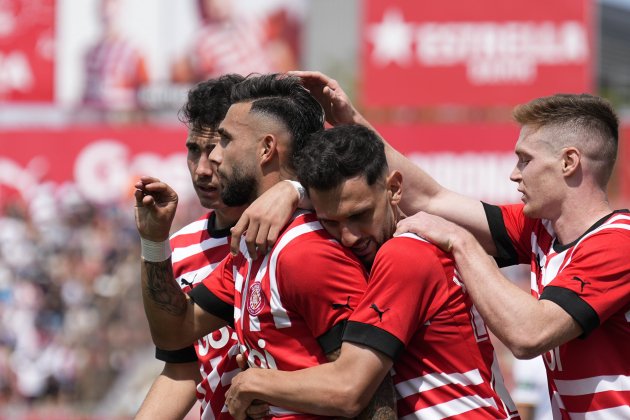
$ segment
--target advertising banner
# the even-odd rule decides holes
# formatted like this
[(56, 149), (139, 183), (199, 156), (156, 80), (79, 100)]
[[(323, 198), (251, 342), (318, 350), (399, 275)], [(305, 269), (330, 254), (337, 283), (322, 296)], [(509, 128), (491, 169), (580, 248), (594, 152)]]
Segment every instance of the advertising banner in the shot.
[(570, 93), (588, 92), (592, 90), (593, 34), (593, 5), (591, 0), (521, 1), (484, 0), (463, 2), (456, 0), (366, 0), (363, 4), (363, 25), (361, 33), (362, 59), (362, 98), (364, 105), (374, 107), (403, 106), (432, 106), (452, 104), (475, 105), (515, 105), (537, 97), (561, 92)]
[(5, 0), (0, 2), (0, 101), (52, 102), (54, 98), (55, 13), (55, 0)]

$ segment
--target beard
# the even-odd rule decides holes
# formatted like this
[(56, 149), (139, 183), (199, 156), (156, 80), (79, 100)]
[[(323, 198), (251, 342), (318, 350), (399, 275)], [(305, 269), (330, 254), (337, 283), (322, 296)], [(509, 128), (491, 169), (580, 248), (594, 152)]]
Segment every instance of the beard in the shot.
[(224, 182), (222, 186), (221, 199), (226, 206), (233, 207), (242, 206), (251, 203), (256, 198), (257, 184), (255, 177), (252, 175), (246, 174), (241, 167), (234, 167), (231, 177), (224, 177)]

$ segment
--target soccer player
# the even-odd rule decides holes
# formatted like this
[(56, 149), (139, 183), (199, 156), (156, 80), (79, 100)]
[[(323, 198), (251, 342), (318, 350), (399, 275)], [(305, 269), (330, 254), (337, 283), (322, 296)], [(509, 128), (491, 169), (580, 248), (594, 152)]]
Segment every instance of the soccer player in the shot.
[(372, 130), (358, 125), (346, 125), (315, 133), (296, 159), (298, 178), (308, 192), (320, 222), (328, 232), (358, 256), (371, 270), (366, 293), (352, 314), (343, 334), (343, 344), (339, 358), (331, 363), (300, 371), (287, 372), (251, 368), (234, 378), (234, 387), (228, 394), (228, 407), (237, 420), (246, 416), (244, 410), (254, 398), (281, 406), (322, 415), (355, 416), (393, 365), (393, 379), (398, 395), (398, 418), (484, 418), (491, 419), (516, 417), (515, 409), (503, 385), (488, 332), (459, 280), (451, 256), (417, 236), (409, 234), (391, 239), (402, 214), (398, 206), (402, 195), (402, 175), (397, 171), (388, 172), (383, 143)]
[[(226, 207), (221, 200), (219, 183), (208, 156), (219, 141), (218, 127), (231, 104), (231, 88), (245, 78), (236, 74), (229, 74), (197, 84), (189, 91), (187, 101), (179, 115), (189, 128), (186, 141), (188, 167), (195, 191), (202, 205), (210, 211), (172, 235), (169, 240), (173, 251), (172, 263), (175, 280), (184, 292), (188, 292), (212, 271), (229, 252), (228, 241), (231, 227), (243, 212), (244, 207)], [(226, 326), (198, 340), (194, 345), (181, 350), (171, 351), (156, 349), (156, 357), (165, 362), (163, 371), (154, 382), (135, 419), (172, 418), (183, 418), (195, 402), (195, 394), (200, 403), (201, 418), (230, 418), (225, 405), (225, 392), (229, 386), (231, 377), (239, 370), (233, 355), (239, 353), (234, 331), (231, 327)], [(212, 413), (204, 416), (206, 409)], [(273, 209), (265, 209), (271, 215)]]
[[(156, 194), (149, 186), (139, 183), (136, 195), (138, 226), (143, 242), (143, 296), (153, 338), (159, 347), (175, 349), (229, 323), (233, 323), (244, 355), (250, 366), (294, 370), (324, 363), (338, 351), (345, 322), (366, 288), (365, 270), (354, 256), (326, 233), (312, 213), (298, 212), (283, 230), (276, 245), (261, 258), (254, 260), (244, 246), (237, 256), (230, 255), (198, 286), (191, 291), (188, 299), (180, 293), (173, 293), (174, 283), (168, 242), (164, 240), (176, 208), (176, 194), (169, 188)], [(301, 148), (308, 135), (323, 128), (323, 115), (321, 107), (302, 86), (298, 78), (275, 75), (248, 77), (235, 87), (232, 94), (233, 103), (219, 128), (221, 139), (210, 155), (221, 187), (221, 198), (225, 205), (235, 206), (246, 205), (273, 185), (292, 176), (294, 170), (292, 153)], [(290, 418), (307, 418), (311, 417), (270, 407), (272, 414)]]
[[(494, 206), (448, 191), (421, 171), (415, 171), (416, 187), (413, 206), (456, 223), (423, 213), (401, 223), (400, 232), (413, 231), (452, 251), (462, 278), (478, 309), (492, 330), (519, 359), (542, 355), (546, 366), (554, 418), (630, 418), (630, 317), (630, 213), (626, 210), (612, 210), (607, 195), (607, 186), (617, 154), (618, 121), (612, 106), (602, 98), (583, 94), (579, 95), (557, 95), (536, 99), (515, 109), (514, 116), (521, 128), (515, 151), (518, 161), (510, 176), (522, 195), (522, 204)], [(485, 257), (486, 252), (495, 256), (501, 266), (523, 263), (531, 264), (531, 296), (505, 278), (493, 262)]]
[[(172, 262), (175, 279), (186, 293), (210, 273), (228, 253), (229, 228), (234, 224), (243, 211), (243, 207), (227, 207), (221, 202), (219, 184), (207, 157), (216, 145), (219, 137), (217, 130), (231, 103), (230, 96), (233, 85), (243, 80), (243, 76), (232, 74), (200, 83), (189, 91), (187, 102), (182, 109), (181, 115), (189, 130), (186, 142), (188, 167), (195, 191), (203, 207), (211, 210), (197, 220), (186, 226), (171, 236), (170, 241), (173, 252)], [(230, 417), (224, 410), (225, 394), (232, 375), (239, 370), (234, 358), (239, 349), (232, 329), (226, 326), (198, 340), (193, 346), (175, 351), (156, 349), (156, 358), (165, 362), (162, 372), (154, 382), (136, 417), (137, 419), (170, 418), (182, 418), (188, 413), (195, 401), (195, 395), (200, 402), (202, 419), (208, 409), (216, 419)]]
[[(607, 188), (617, 154), (618, 120), (612, 106), (604, 99), (590, 95), (556, 95), (534, 100), (515, 109), (514, 116), (522, 128), (515, 150), (518, 162), (510, 178), (523, 194), (523, 204), (508, 206), (492, 206), (446, 189), (401, 154), (386, 144), (387, 159), (391, 167), (405, 174), (407, 193), (399, 205), (408, 215), (420, 210), (427, 212), (400, 221), (399, 232), (413, 231), (452, 251), (462, 279), (473, 301), (492, 331), (521, 359), (542, 355), (546, 366), (553, 414), (557, 418), (593, 416), (620, 418), (630, 417), (630, 375), (626, 355), (630, 353), (630, 280), (630, 263), (626, 255), (630, 246), (630, 215), (627, 210), (613, 210), (608, 202)], [(326, 108), (328, 121), (368, 124), (352, 105), (337, 82), (318, 72), (294, 72)], [(496, 257), (501, 266), (529, 262), (532, 272), (532, 297), (510, 282), (485, 255), (484, 251)], [(247, 227), (239, 221), (238, 230)]]

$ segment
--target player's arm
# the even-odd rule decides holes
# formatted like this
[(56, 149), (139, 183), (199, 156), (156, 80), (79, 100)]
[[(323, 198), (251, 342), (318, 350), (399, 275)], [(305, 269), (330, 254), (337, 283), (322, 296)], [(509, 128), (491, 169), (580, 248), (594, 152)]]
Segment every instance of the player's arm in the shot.
[(582, 334), (583, 330), (575, 319), (560, 306), (549, 300), (538, 300), (517, 286), (504, 276), (471, 233), (461, 227), (442, 218), (421, 212), (417, 217), (419, 234), (431, 241), (445, 250), (453, 253), (459, 274), (479, 312), (495, 335), (519, 358), (531, 358), (541, 354)]
[[(477, 200), (454, 192), (444, 187), (401, 153), (396, 150), (381, 136), (384, 142), (388, 165), (393, 170), (398, 170), (403, 174), (405, 191), (400, 206), (404, 213), (410, 215), (420, 211), (424, 211), (441, 216), (464, 227), (473, 233), (489, 254), (494, 255), (495, 250), (486, 219), (482, 203)], [(321, 104), (326, 114), (326, 119), (331, 125), (346, 124), (359, 124), (376, 131), (354, 106), (337, 81), (319, 72), (306, 71), (288, 73), (302, 78), (304, 85)], [(412, 227), (408, 230), (413, 232)]]
[(196, 360), (195, 362), (179, 363), (172, 363), (166, 362), (161, 373), (153, 383), (135, 418), (137, 420), (150, 420), (160, 418), (184, 418), (193, 406), (196, 400), (196, 385), (201, 379), (199, 369), (199, 365)]
[(170, 254), (169, 233), (176, 210), (178, 198), (174, 190), (169, 186), (156, 178), (142, 177), (135, 185), (135, 211), (136, 225), (142, 241), (141, 282), (144, 307), (153, 340), (157, 346), (166, 350), (171, 350), (183, 348), (208, 333), (225, 325), (225, 321), (203, 310), (193, 303), (188, 296), (183, 293), (175, 280), (172, 268)]
[[(388, 357), (370, 348), (351, 343), (343, 343), (339, 357), (332, 362), (297, 371), (281, 371), (273, 369), (248, 369), (234, 377), (226, 398), (230, 412), (236, 419), (244, 419), (247, 407), (256, 399), (291, 410), (319, 415), (351, 417), (356, 417), (365, 408), (383, 380), (388, 375), (393, 362)], [(390, 409), (385, 409), (369, 418), (393, 418), (391, 417), (378, 417), (387, 413), (395, 415), (395, 406), (393, 414)]]

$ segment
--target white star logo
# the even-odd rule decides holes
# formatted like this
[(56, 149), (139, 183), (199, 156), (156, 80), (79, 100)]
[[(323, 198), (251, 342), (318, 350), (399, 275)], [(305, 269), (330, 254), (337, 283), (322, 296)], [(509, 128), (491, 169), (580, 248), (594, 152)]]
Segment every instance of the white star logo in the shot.
[(369, 26), (367, 35), (374, 45), (374, 49), (372, 55), (373, 60), (381, 67), (393, 62), (405, 67), (410, 61), (413, 38), (413, 25), (405, 22), (401, 11), (397, 9), (388, 9), (385, 13), (381, 22)]

